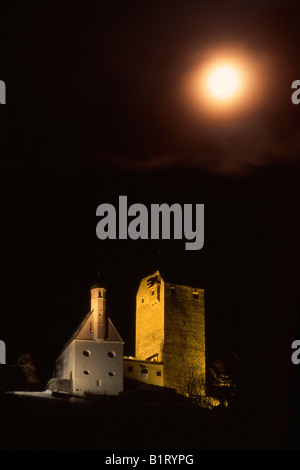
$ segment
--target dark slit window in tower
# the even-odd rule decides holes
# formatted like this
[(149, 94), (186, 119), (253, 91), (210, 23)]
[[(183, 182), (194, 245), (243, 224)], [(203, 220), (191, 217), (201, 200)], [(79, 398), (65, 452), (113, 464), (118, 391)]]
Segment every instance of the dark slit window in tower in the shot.
[(196, 299), (198, 299), (198, 293), (196, 292), (193, 293), (193, 298)]
[(99, 298), (101, 298), (101, 291), (99, 291)]

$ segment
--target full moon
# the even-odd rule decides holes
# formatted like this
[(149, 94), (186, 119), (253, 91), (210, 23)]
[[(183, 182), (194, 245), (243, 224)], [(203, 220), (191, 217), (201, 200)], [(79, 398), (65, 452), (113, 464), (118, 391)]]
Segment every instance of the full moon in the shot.
[(256, 54), (239, 46), (229, 45), (204, 50), (190, 59), (192, 64), (186, 72), (180, 85), (182, 91), (183, 105), (190, 115), (194, 115), (196, 119), (200, 118), (202, 122), (227, 123), (249, 116), (252, 111), (266, 103), (268, 98), (268, 78), (273, 70), (273, 65), (264, 54)]
[(213, 68), (209, 73), (207, 79), (207, 84), (208, 90), (215, 99), (222, 100), (227, 100), (233, 98), (239, 90), (241, 83), (241, 78), (237, 69), (230, 65), (225, 64), (221, 64)]

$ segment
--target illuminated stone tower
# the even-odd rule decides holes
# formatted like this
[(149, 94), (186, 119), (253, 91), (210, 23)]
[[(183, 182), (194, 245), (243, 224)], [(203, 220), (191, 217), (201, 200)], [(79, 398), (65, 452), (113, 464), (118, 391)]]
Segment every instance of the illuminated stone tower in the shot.
[(135, 358), (125, 359), (124, 368), (124, 376), (151, 384), (160, 385), (173, 388), (182, 393), (205, 393), (205, 315), (204, 290), (199, 288), (180, 285), (165, 282), (158, 271), (141, 281), (136, 298), (136, 347)]
[(89, 313), (85, 316), (79, 326), (63, 349), (61, 354), (56, 361), (56, 379), (52, 379), (52, 389), (57, 391), (67, 388), (70, 393), (82, 395), (87, 394), (103, 394), (116, 395), (123, 390), (123, 342), (112, 322), (108, 317), (106, 310), (106, 289), (98, 282), (91, 287), (91, 305)]

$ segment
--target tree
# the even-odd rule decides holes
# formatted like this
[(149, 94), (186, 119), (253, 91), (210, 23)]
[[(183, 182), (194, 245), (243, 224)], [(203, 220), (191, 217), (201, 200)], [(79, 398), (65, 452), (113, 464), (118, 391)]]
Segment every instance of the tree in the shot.
[(37, 371), (32, 357), (30, 353), (28, 352), (20, 354), (16, 362), (16, 367), (17, 367), (21, 370), (24, 377), (29, 386), (32, 387), (38, 386), (40, 383), (37, 373)]
[(179, 380), (179, 393), (191, 399), (193, 403), (200, 404), (205, 394), (205, 381), (203, 375), (200, 370), (196, 366), (188, 365), (185, 369)]
[(210, 374), (212, 386), (214, 387), (221, 402), (225, 403), (239, 396), (243, 393), (243, 380), (244, 368), (241, 356), (235, 352), (230, 359), (226, 361), (222, 361), (218, 360), (214, 361), (213, 365), (210, 369)]

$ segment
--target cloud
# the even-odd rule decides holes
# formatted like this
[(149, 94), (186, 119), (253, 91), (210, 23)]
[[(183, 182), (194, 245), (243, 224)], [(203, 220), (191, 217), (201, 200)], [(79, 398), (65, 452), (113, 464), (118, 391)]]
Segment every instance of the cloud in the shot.
[(145, 148), (141, 145), (130, 154), (118, 152), (94, 155), (93, 161), (101, 160), (114, 167), (131, 170), (150, 170), (163, 168), (188, 167), (203, 168), (214, 173), (231, 174), (242, 174), (250, 172), (260, 167), (264, 167), (282, 162), (286, 163), (291, 162), (300, 157), (300, 108), (298, 114), (277, 110), (277, 114), (269, 112), (267, 114), (258, 113), (248, 119), (228, 125), (200, 129), (196, 138), (194, 127), (183, 136), (177, 135), (176, 141), (171, 137), (164, 142), (163, 149), (158, 148), (149, 153), (147, 138), (144, 142)]

